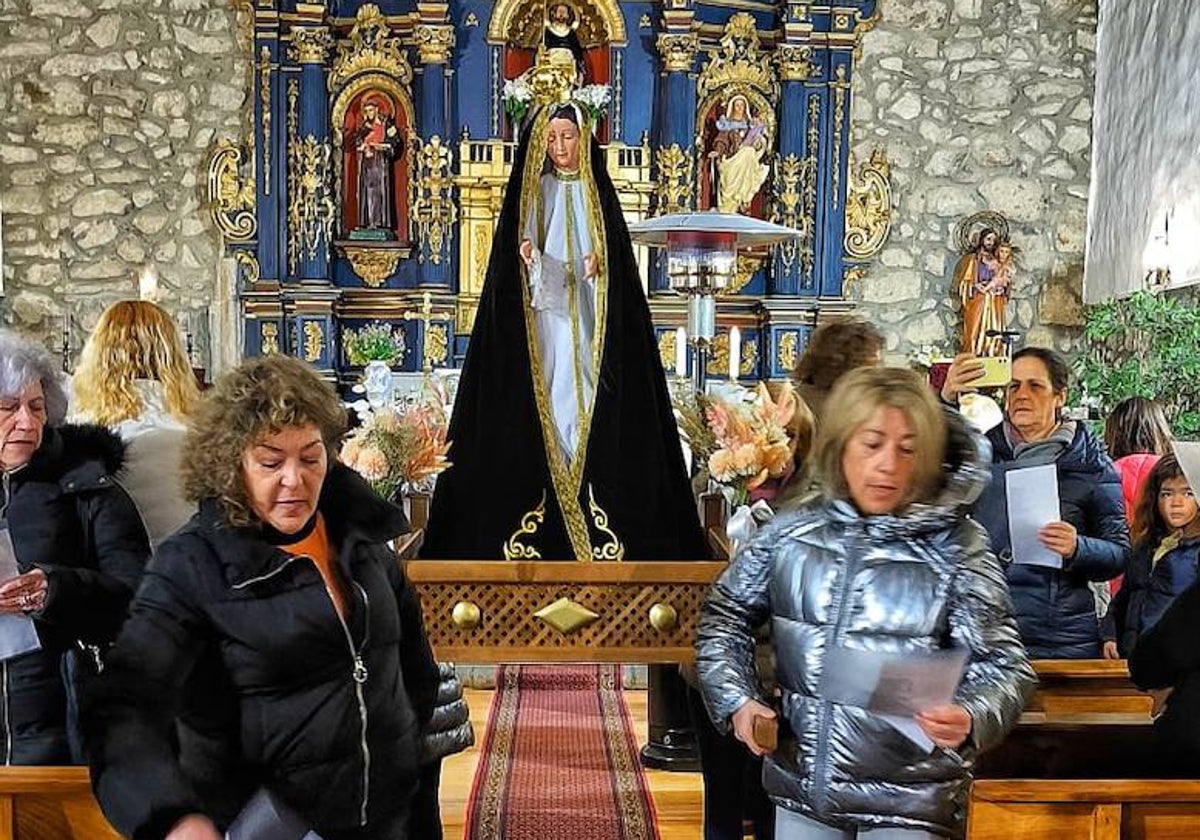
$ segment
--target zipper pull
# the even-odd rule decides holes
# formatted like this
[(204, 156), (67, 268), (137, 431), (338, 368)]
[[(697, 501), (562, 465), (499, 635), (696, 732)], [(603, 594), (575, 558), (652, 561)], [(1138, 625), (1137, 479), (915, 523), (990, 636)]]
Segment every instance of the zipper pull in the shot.
[(366, 683), (368, 676), (368, 671), (361, 657), (357, 655), (354, 658), (353, 678), (356, 683), (361, 684)]

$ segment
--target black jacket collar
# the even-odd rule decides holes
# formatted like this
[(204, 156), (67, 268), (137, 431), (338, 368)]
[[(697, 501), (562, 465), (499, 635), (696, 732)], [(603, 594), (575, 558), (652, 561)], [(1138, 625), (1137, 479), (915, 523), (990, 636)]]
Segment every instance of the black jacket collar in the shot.
[[(344, 571), (348, 573), (350, 550), (358, 544), (381, 544), (409, 531), (409, 523), (401, 509), (381, 499), (357, 472), (340, 464), (334, 464), (325, 479), (317, 507), (325, 519), (328, 532), (338, 552)], [(234, 585), (276, 572), (288, 559), (287, 553), (264, 539), (259, 525), (236, 527), (226, 521), (223, 508), (218, 498), (201, 500), (197, 523), (199, 528), (212, 543), (225, 569), (227, 582)]]
[(125, 461), (125, 445), (117, 434), (106, 427), (91, 424), (83, 425), (66, 424), (58, 427), (47, 426), (43, 432), (42, 442), (25, 469), (14, 472), (14, 479), (20, 481), (58, 482), (69, 489), (86, 489), (108, 483), (108, 478), (119, 472)]

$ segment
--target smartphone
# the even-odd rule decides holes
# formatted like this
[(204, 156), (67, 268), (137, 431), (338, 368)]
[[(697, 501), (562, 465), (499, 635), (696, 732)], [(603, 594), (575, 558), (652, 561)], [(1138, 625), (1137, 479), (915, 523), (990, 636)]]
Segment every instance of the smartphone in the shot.
[(984, 365), (984, 373), (983, 377), (974, 381), (971, 385), (978, 388), (989, 388), (1006, 387), (1011, 380), (1012, 368), (1011, 357), (1003, 356), (999, 357), (982, 357), (978, 359)]

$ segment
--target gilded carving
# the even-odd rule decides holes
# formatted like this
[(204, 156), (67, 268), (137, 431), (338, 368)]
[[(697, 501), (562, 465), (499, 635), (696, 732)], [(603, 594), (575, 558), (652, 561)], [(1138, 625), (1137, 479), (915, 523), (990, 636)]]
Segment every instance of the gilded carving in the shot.
[(876, 255), (882, 248), (889, 235), (892, 215), (892, 203), (890, 183), (890, 166), (882, 149), (877, 149), (871, 154), (871, 159), (858, 170), (856, 178), (851, 162), (851, 173), (846, 200), (846, 229), (843, 243), (846, 254), (851, 260), (867, 260)]
[(658, 36), (656, 45), (664, 64), (664, 68), (669, 72), (687, 72), (691, 70), (700, 45), (698, 33), (663, 33)]
[(289, 266), (293, 274), (302, 252), (310, 260), (317, 259), (323, 235), (325, 242), (330, 242), (335, 209), (328, 185), (331, 172), (331, 150), (328, 144), (318, 142), (314, 135), (310, 134), (303, 138), (289, 141), (288, 181), (289, 185), (288, 227), (289, 243)]
[(449, 347), (448, 329), (446, 325), (430, 323), (426, 326), (423, 350), (423, 366), (430, 368), (439, 365), (444, 365), (448, 359)]
[(365, 4), (359, 8), (348, 42), (339, 42), (333, 68), (329, 78), (329, 88), (333, 90), (343, 85), (354, 76), (364, 71), (378, 71), (395, 79), (404, 86), (411, 86), (413, 74), (403, 47), (398, 40), (391, 38), (386, 19), (375, 4)]
[(820, 75), (820, 69), (812, 59), (812, 47), (808, 45), (782, 44), (775, 49), (774, 60), (779, 73), (779, 78), (783, 81), (804, 81)]
[(276, 354), (280, 352), (279, 341), (279, 332), (278, 325), (273, 322), (266, 322), (261, 324), (260, 331), (260, 341), (261, 353), (264, 355)]
[(256, 256), (246, 251), (239, 250), (234, 252), (234, 257), (237, 264), (244, 267), (241, 279), (242, 287), (249, 287), (259, 282), (261, 274), (260, 270), (260, 266)]
[[(525, 0), (498, 0), (491, 15), (487, 36), (490, 42), (503, 43), (524, 49), (535, 49), (541, 44), (545, 28), (545, 6), (540, 2), (529, 2)], [(626, 37), (623, 17), (616, 2), (571, 2), (578, 24), (575, 31), (584, 50), (604, 44), (619, 45), (625, 43)]]
[(414, 31), (414, 38), (418, 51), (419, 59), (422, 64), (443, 64), (447, 63), (455, 45), (455, 36), (453, 27), (448, 25), (440, 25), (418, 24)]
[(235, 15), (235, 22), (238, 33), (238, 42), (241, 48), (246, 51), (251, 51), (253, 44), (254, 10), (254, 0), (232, 0), (232, 5)]
[(252, 177), (243, 177), (240, 172), (243, 155), (242, 149), (230, 140), (222, 140), (218, 144), (209, 162), (207, 184), (207, 199), (214, 222), (223, 237), (232, 242), (245, 242), (253, 239), (257, 230), (257, 221), (255, 215), (256, 199), (255, 188)]
[(676, 143), (667, 147), (657, 149), (655, 154), (658, 171), (658, 182), (656, 186), (657, 208), (659, 214), (683, 212), (693, 208), (694, 188), (694, 158), (690, 150), (683, 149)]
[(402, 255), (401, 251), (397, 249), (346, 246), (342, 249), (355, 274), (361, 278), (368, 287), (380, 288), (395, 271)]
[(767, 258), (762, 255), (744, 251), (740, 251), (737, 255), (735, 272), (727, 287), (722, 292), (722, 296), (735, 295), (748, 285), (754, 274), (762, 268)]
[(437, 266), (444, 258), (449, 260), (450, 228), (457, 219), (457, 208), (452, 200), (451, 150), (443, 144), (439, 136), (434, 134), (427, 143), (420, 147), (416, 157), (414, 185), (414, 199), (411, 211), (411, 217), (416, 226), (418, 239), (421, 245), (419, 256), (420, 263), (428, 260)]
[(866, 276), (868, 272), (866, 267), (855, 265), (845, 266), (843, 273), (843, 295), (848, 298), (853, 296), (853, 290)]
[[(775, 199), (773, 219), (777, 223), (800, 231), (802, 241), (810, 235), (807, 219), (802, 211), (803, 186), (812, 181), (811, 173), (815, 164), (815, 156), (811, 154), (803, 159), (793, 154), (776, 159), (774, 193)], [(796, 240), (788, 240), (782, 247), (781, 253), (784, 265), (790, 268), (794, 263), (797, 251)]]
[(290, 51), (291, 58), (301, 64), (325, 64), (332, 43), (329, 31), (326, 27), (300, 27), (292, 30), (292, 41)]
[(846, 114), (846, 100), (850, 85), (846, 80), (846, 72), (845, 65), (838, 65), (836, 72), (836, 81), (832, 83), (834, 98), (834, 123), (832, 173), (832, 201), (835, 211), (840, 205), (840, 182), (842, 139)]
[(650, 29), (653, 27), (651, 19), (649, 14), (643, 14), (639, 20), (638, 25), (640, 29)]
[(490, 232), (488, 228), (482, 225), (477, 225), (474, 230), (473, 253), (474, 275), (474, 290), (481, 290), (486, 278), (486, 272), (489, 255), (489, 246)]
[(730, 85), (749, 86), (773, 95), (776, 85), (776, 78), (769, 56), (762, 53), (760, 41), (753, 16), (743, 11), (730, 17), (717, 50), (710, 52), (710, 60), (698, 79), (698, 96), (705, 99), (709, 93)]
[(802, 192), (803, 215), (801, 265), (802, 272), (812, 281), (815, 262), (815, 221), (817, 190), (816, 176), (817, 166), (816, 159), (820, 136), (819, 122), (820, 106), (820, 97), (815, 93), (809, 95), (808, 105), (807, 152), (805, 165), (806, 175)]
[(593, 487), (589, 484), (588, 493), (589, 509), (595, 529), (608, 538), (603, 544), (592, 548), (592, 559), (599, 561), (612, 561), (619, 562), (625, 558), (625, 548), (615, 533), (609, 526), (609, 516), (598, 504), (595, 500)]
[(314, 363), (320, 359), (324, 348), (324, 331), (322, 326), (318, 321), (305, 321), (304, 330), (304, 361)]
[(272, 150), (271, 131), (271, 61), (270, 50), (266, 45), (261, 48), (260, 77), (260, 89), (261, 119), (263, 138), (262, 158), (263, 162), (263, 189), (265, 195), (270, 195), (271, 189), (271, 154)]
[[(713, 341), (711, 354), (706, 369), (709, 374), (717, 376), (729, 374), (729, 332), (722, 332), (717, 335)], [(758, 360), (758, 346), (756, 341), (751, 339), (742, 340), (739, 367), (739, 376), (748, 376), (753, 372)]]
[(518, 528), (509, 538), (502, 547), (503, 555), (505, 560), (532, 560), (541, 559), (541, 555), (533, 546), (525, 544), (525, 540), (534, 535), (542, 524), (545, 514), (545, 491), (537, 506), (522, 517)]
[(798, 353), (798, 344), (799, 336), (797, 332), (788, 331), (780, 334), (777, 355), (780, 369), (789, 372), (795, 369)]
[(672, 373), (678, 376), (687, 374), (676, 369), (677, 332), (672, 329), (661, 332), (658, 342), (658, 348), (662, 365), (665, 372)]

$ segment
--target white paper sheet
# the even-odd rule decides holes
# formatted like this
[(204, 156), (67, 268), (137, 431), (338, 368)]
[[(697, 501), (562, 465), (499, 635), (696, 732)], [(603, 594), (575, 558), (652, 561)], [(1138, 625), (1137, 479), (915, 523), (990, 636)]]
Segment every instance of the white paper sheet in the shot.
[[(27, 653), (41, 649), (40, 641), (33, 620), (26, 615), (0, 614), (0, 660), (6, 660)], [(19, 575), (19, 567), (9, 531), (5, 525), (0, 530), (0, 583), (11, 580)]]
[(1188, 482), (1194, 493), (1200, 493), (1200, 442), (1184, 442), (1176, 441), (1171, 444), (1176, 458)]
[(866, 709), (878, 715), (928, 752), (934, 748), (934, 744), (912, 717), (921, 711), (952, 703), (970, 655), (964, 648), (923, 652), (895, 653), (834, 647), (827, 655), (821, 692), (825, 699)]
[(1058, 488), (1057, 468), (1054, 463), (1038, 466), (1010, 470), (1005, 474), (1008, 523), (1013, 563), (1062, 569), (1063, 557), (1038, 541), (1038, 531), (1047, 524), (1062, 520)]

